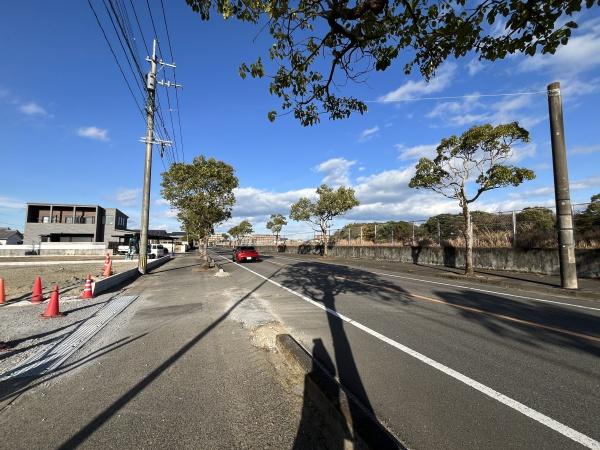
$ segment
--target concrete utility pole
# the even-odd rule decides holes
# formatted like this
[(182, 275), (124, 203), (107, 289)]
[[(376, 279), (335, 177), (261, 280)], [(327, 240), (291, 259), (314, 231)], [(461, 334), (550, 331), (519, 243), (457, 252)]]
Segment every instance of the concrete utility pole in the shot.
[(175, 67), (174, 64), (165, 63), (157, 58), (156, 53), (157, 40), (153, 39), (153, 56), (145, 58), (150, 64), (150, 68), (147, 78), (147, 102), (146, 106), (147, 126), (147, 132), (145, 137), (141, 141), (146, 144), (143, 191), (140, 232), (139, 260), (138, 269), (141, 274), (145, 274), (147, 266), (147, 255), (149, 216), (152, 160), (152, 154), (153, 144), (158, 144), (162, 146), (170, 146), (172, 142), (162, 140), (154, 139), (154, 123), (155, 103), (156, 83), (168, 87), (182, 87), (173, 83), (156, 80), (158, 65), (164, 66)]
[(563, 118), (562, 100), (559, 82), (553, 82), (547, 86), (551, 135), (553, 166), (558, 233), (561, 286), (567, 289), (577, 289), (578, 285), (576, 269), (575, 248), (573, 229), (573, 220), (570, 196)]

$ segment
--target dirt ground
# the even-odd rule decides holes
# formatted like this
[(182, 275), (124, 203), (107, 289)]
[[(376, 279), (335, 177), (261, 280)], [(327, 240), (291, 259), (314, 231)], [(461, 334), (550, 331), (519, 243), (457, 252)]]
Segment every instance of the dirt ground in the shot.
[[(70, 289), (83, 288), (84, 281), (89, 273), (93, 279), (100, 278), (103, 270), (103, 261), (95, 261), (89, 263), (57, 265), (6, 266), (0, 266), (0, 278), (4, 278), (6, 297), (8, 301), (13, 300), (25, 299), (30, 295), (36, 276), (41, 276), (44, 293), (48, 291), (57, 283), (62, 293)], [(113, 273), (119, 273), (137, 266), (137, 261), (128, 261), (117, 264), (113, 264)]]

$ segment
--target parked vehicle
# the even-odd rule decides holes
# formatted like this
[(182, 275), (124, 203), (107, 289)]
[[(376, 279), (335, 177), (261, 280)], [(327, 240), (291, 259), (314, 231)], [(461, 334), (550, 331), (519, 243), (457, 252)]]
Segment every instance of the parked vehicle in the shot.
[(260, 261), (260, 255), (253, 246), (237, 246), (233, 251), (232, 261), (240, 263), (246, 261)]
[(167, 255), (168, 254), (168, 250), (161, 244), (151, 244), (148, 252), (150, 257), (159, 258)]

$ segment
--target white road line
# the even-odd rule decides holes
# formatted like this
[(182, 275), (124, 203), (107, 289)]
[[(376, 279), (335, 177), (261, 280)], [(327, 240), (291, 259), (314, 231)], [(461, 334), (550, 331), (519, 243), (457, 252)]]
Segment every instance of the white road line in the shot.
[[(592, 438), (569, 427), (489, 387), (416, 351), (387, 337), (344, 315), (321, 304), (310, 298), (276, 282), (252, 270), (237, 263), (235, 265), (296, 296), (361, 330), (430, 366), (505, 405), (538, 422), (574, 441), (590, 449), (600, 450), (600, 443)], [(217, 255), (226, 260), (225, 256)]]
[[(418, 278), (399, 275), (372, 271), (361, 267), (360, 269), (373, 274), (378, 275), (415, 281), (426, 283), (465, 289), (473, 291), (491, 294), (496, 294), (502, 296), (523, 299), (533, 301), (583, 309), (595, 311), (600, 311), (600, 308), (555, 301), (508, 293), (489, 290), (467, 286), (448, 283), (440, 282)], [(305, 260), (304, 260), (279, 256), (276, 257), (299, 262), (312, 262)], [(337, 264), (333, 264), (316, 261), (318, 263), (344, 267), (344, 266)]]

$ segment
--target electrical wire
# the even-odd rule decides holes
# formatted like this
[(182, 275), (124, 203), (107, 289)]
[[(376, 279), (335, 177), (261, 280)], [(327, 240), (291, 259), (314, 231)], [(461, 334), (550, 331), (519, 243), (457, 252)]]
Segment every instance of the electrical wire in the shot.
[[(185, 157), (183, 140), (181, 122), (181, 118), (179, 102), (178, 88), (175, 86), (175, 91), (178, 121), (179, 133), (181, 146), (182, 158), (185, 162)], [(171, 41), (169, 29), (163, 0), (161, 0), (161, 7), (165, 26), (168, 44), (170, 56), (170, 60), (173, 62), (175, 61)], [(174, 82), (177, 86), (176, 68), (173, 68), (173, 72)], [(169, 109), (171, 109), (170, 104), (169, 105)]]
[(128, 79), (127, 78), (120, 62), (119, 61), (107, 35), (93, 6), (90, 0), (87, 0), (89, 6), (104, 37), (107, 44), (123, 78), (132, 97), (143, 119), (145, 119), (143, 109), (138, 102), (138, 100), (132, 89)]
[(458, 99), (469, 98), (492, 97), (514, 96), (529, 95), (546, 94), (548, 91), (536, 91), (534, 92), (521, 92), (509, 93), (487, 94), (472, 94), (456, 96), (425, 97), (421, 97), (405, 98), (394, 100), (367, 100), (366, 103), (395, 103), (407, 101), (434, 100), (443, 100)]

